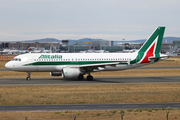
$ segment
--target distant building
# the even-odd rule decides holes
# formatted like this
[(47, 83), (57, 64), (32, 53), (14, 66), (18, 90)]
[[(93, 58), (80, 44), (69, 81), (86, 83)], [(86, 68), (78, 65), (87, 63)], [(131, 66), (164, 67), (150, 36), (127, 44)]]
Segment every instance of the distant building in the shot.
[(9, 49), (15, 48), (15, 49), (19, 48), (21, 50), (27, 50), (29, 48), (33, 48), (37, 50), (42, 50), (46, 49), (44, 50), (51, 48), (52, 51), (57, 51), (55, 50), (60, 48), (58, 47), (62, 44), (58, 42), (50, 42), (52, 43), (48, 42), (11, 42), (9, 43), (1, 43), (0, 47)]
[(74, 42), (74, 45), (81, 46), (89, 46), (98, 47), (109, 46), (113, 46), (113, 41), (94, 41), (88, 40), (90, 41), (83, 41), (85, 42), (80, 41)]
[(3, 42), (1, 43), (0, 44), (0, 49), (2, 49), (7, 48), (5, 49), (9, 48), (10, 44), (9, 42), (4, 42), (6, 43)]
[(3, 45), (4, 44), (0, 43), (0, 51), (4, 50), (3, 49)]
[(69, 46), (69, 40), (62, 40), (62, 46), (67, 46), (65, 47)]
[(174, 41), (173, 42), (173, 51), (177, 53), (179, 53), (180, 51), (180, 40), (176, 40)]
[(168, 53), (172, 52), (173, 48), (173, 44), (169, 43), (163, 43), (161, 46), (161, 53), (167, 53), (170, 52)]
[(78, 41), (73, 43), (73, 47), (70, 47), (70, 52), (74, 51), (75, 52), (83, 51), (87, 50), (91, 50), (89, 49), (94, 50), (105, 50), (109, 47), (114, 45), (112, 44), (115, 42), (111, 41), (93, 41), (90, 39), (86, 41)]
[(140, 49), (140, 48), (143, 44), (144, 43), (131, 42), (127, 42), (129, 41), (125, 42), (121, 42), (117, 43), (117, 46), (121, 46), (124, 50), (136, 49)]

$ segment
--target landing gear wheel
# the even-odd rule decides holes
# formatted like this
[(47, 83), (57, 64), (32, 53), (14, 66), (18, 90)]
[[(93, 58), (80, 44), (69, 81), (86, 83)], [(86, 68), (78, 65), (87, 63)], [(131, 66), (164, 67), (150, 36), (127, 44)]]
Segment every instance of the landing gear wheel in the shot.
[(31, 76), (31, 72), (27, 72), (28, 76), (26, 79), (28, 81), (32, 80), (31, 79), (30, 74)]
[(78, 77), (78, 79), (83, 80), (84, 78), (83, 74), (80, 74)]
[(89, 75), (88, 74), (87, 79), (88, 81), (92, 81), (93, 80), (93, 76)]
[(32, 79), (29, 77), (27, 77), (26, 80), (29, 81)]

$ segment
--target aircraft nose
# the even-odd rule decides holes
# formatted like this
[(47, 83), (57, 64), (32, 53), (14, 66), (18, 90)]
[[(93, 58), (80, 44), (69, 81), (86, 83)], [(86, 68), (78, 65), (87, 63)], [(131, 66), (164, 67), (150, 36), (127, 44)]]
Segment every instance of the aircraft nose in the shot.
[(11, 62), (7, 62), (5, 65), (5, 66), (7, 69), (11, 69), (12, 67), (10, 63)]

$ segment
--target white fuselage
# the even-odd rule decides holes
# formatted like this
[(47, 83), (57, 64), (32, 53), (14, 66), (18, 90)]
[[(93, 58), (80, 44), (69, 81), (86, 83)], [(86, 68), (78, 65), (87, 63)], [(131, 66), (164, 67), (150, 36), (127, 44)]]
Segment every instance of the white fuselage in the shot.
[[(89, 64), (93, 65), (91, 66), (98, 64), (98, 65), (106, 63), (117, 62), (119, 62), (123, 64), (120, 64), (111, 66), (111, 65), (103, 67), (98, 67), (99, 72), (100, 71), (104, 71), (104, 70), (108, 71), (117, 70), (121, 70), (128, 69), (144, 65), (148, 64), (150, 63), (138, 64), (139, 63), (128, 65), (128, 61), (130, 61), (136, 59), (138, 53), (136, 52), (132, 53), (29, 53), (21, 55), (16, 56), (14, 59), (6, 64), (6, 68), (16, 71), (29, 72), (34, 72), (32, 71), (41, 72), (51, 72), (62, 71), (63, 68), (68, 67), (77, 67)], [(61, 56), (61, 58), (59, 57), (55, 57), (57, 56)], [(42, 59), (40, 56), (42, 56), (43, 55)]]

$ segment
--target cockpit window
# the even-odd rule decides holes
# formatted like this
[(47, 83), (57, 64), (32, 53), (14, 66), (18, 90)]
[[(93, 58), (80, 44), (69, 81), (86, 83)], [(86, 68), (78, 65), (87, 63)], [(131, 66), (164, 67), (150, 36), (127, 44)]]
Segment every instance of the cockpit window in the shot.
[(21, 59), (19, 58), (16, 58), (12, 59), (12, 61), (21, 61)]

